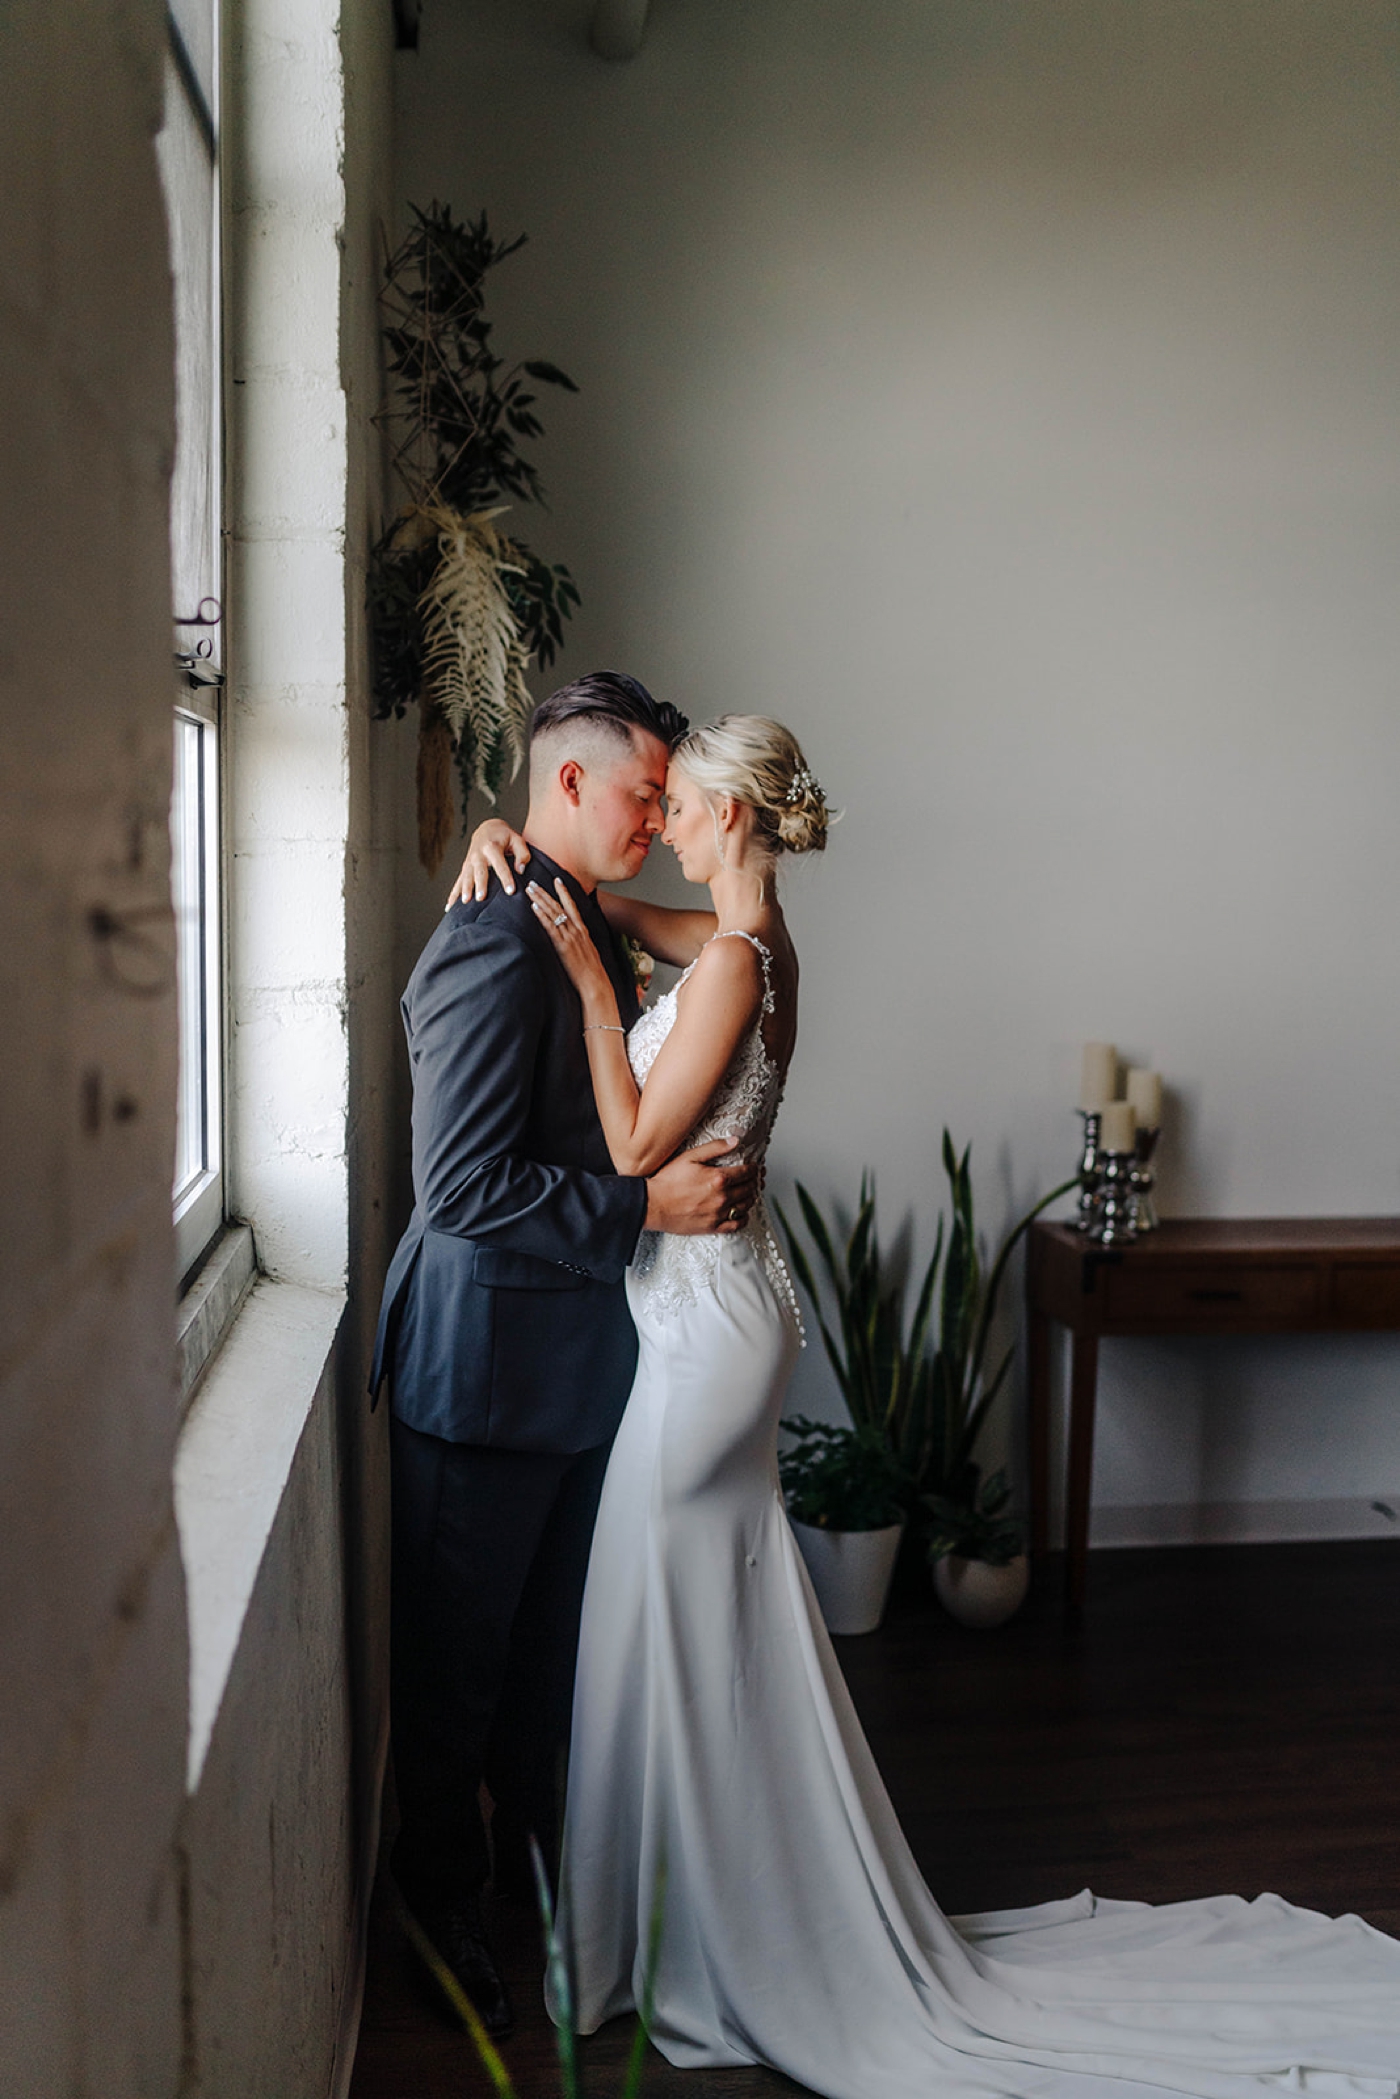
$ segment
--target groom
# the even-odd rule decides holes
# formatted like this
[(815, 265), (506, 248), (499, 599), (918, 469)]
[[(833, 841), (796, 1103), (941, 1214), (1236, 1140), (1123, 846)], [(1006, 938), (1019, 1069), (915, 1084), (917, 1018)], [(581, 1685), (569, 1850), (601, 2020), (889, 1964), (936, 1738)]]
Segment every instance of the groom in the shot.
[[(754, 1200), (752, 1170), (714, 1165), (725, 1139), (678, 1158), (645, 1181), (614, 1174), (596, 1113), (578, 999), (526, 897), (493, 886), (485, 902), (456, 902), (428, 941), (401, 1002), (412, 1069), (414, 1211), (386, 1278), (371, 1383), (390, 1382), (393, 1516), (392, 1696), (395, 1769), (401, 1821), (393, 1868), (405, 1899), (495, 2035), (509, 2030), (511, 2011), (485, 1936), (480, 1905), (489, 1857), (476, 1795), (483, 1778), (493, 1798), (496, 1871), (517, 1863), (529, 1831), (553, 1857), (584, 1575), (607, 1455), (635, 1371), (636, 1341), (621, 1280), (643, 1227), (684, 1235), (737, 1228)], [(612, 976), (622, 1028), (637, 1016), (635, 981), (593, 895), (599, 883), (631, 880), (660, 830), (668, 753), (688, 724), (631, 677), (600, 671), (561, 689), (536, 708), (531, 727), (528, 839), (536, 881), (565, 880)]]

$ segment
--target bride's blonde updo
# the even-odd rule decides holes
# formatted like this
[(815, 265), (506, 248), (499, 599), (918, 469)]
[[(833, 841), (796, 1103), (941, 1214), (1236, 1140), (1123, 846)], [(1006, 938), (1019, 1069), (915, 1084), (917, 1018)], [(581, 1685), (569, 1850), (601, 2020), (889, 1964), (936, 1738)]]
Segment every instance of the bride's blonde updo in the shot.
[(671, 751), (672, 760), (707, 796), (730, 795), (755, 811), (755, 837), (773, 853), (797, 854), (823, 850), (832, 816), (820, 786), (809, 769), (794, 735), (780, 723), (757, 715), (725, 715), (691, 731)]

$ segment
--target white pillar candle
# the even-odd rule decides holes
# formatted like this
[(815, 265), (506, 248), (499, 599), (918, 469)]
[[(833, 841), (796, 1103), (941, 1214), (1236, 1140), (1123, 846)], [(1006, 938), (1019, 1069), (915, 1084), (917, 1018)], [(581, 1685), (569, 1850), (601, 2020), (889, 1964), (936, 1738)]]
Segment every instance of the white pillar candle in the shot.
[(1083, 1046), (1080, 1107), (1084, 1111), (1099, 1112), (1115, 1099), (1117, 1091), (1117, 1054), (1115, 1046), (1109, 1043), (1091, 1042)]
[(1128, 1101), (1110, 1103), (1103, 1108), (1100, 1142), (1102, 1150), (1127, 1154), (1135, 1149), (1136, 1135), (1136, 1112)]
[(1137, 1125), (1142, 1128), (1157, 1129), (1161, 1127), (1162, 1083), (1160, 1074), (1143, 1068), (1130, 1068), (1127, 1074), (1126, 1098), (1135, 1110)]

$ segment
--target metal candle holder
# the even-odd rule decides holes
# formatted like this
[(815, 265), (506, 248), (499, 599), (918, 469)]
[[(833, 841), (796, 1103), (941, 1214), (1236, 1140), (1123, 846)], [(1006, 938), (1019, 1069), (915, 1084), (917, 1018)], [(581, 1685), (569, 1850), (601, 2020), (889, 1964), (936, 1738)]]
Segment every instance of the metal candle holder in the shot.
[(1075, 1228), (1086, 1234), (1093, 1233), (1096, 1220), (1098, 1196), (1102, 1174), (1102, 1154), (1099, 1148), (1102, 1117), (1100, 1111), (1079, 1109), (1084, 1125), (1084, 1138), (1079, 1171), (1080, 1192)]
[(1132, 1243), (1139, 1234), (1135, 1213), (1137, 1200), (1132, 1185), (1136, 1153), (1110, 1151), (1102, 1154), (1101, 1183), (1097, 1194), (1096, 1211), (1090, 1234), (1097, 1244), (1112, 1245)]
[(1152, 1198), (1156, 1178), (1151, 1163), (1160, 1135), (1160, 1129), (1138, 1127), (1136, 1134), (1136, 1145), (1129, 1181), (1133, 1207), (1133, 1220), (1138, 1234), (1158, 1229), (1159, 1221)]

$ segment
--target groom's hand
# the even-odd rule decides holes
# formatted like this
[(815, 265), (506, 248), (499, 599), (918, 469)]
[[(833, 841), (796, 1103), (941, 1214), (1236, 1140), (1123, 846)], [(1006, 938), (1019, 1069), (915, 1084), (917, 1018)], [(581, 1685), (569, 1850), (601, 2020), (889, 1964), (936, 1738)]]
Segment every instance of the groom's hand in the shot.
[(758, 1193), (758, 1168), (746, 1163), (722, 1164), (715, 1163), (732, 1154), (732, 1140), (719, 1139), (677, 1156), (647, 1180), (648, 1201), (645, 1222), (647, 1229), (686, 1236), (738, 1230), (746, 1220)]

